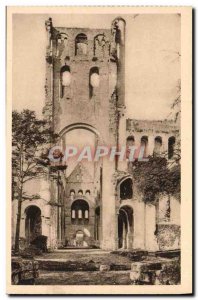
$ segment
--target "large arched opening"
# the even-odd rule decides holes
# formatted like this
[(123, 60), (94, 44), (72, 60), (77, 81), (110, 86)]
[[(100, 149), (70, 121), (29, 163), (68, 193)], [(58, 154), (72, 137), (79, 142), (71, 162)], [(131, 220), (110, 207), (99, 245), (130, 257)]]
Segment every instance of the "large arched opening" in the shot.
[(129, 177), (121, 181), (119, 188), (120, 187), (119, 191), (120, 193), (120, 200), (132, 199), (133, 195), (133, 183), (131, 178)]
[(72, 224), (81, 225), (85, 225), (89, 224), (89, 205), (85, 200), (79, 199), (74, 201), (71, 206), (71, 222)]
[[(67, 145), (75, 147), (79, 150), (76, 155), (68, 158), (67, 163), (67, 169), (65, 173), (67, 178), (67, 185), (68, 189), (67, 196), (69, 201), (66, 205), (66, 213), (69, 212), (65, 223), (65, 230), (66, 244), (70, 247), (91, 247), (99, 244), (100, 237), (99, 220), (100, 216), (97, 210), (95, 215), (95, 209), (97, 204), (95, 195), (98, 195), (98, 200), (101, 201), (102, 178), (100, 177), (102, 161), (94, 162), (95, 149), (101, 142), (100, 134), (93, 126), (83, 123), (73, 123), (64, 128), (60, 133), (63, 149), (66, 149)], [(80, 243), (81, 237), (76, 236), (76, 230), (80, 230), (84, 232), (83, 240)], [(100, 181), (98, 181), (96, 186), (96, 178), (100, 178)], [(94, 159), (89, 159), (90, 157)]]
[(118, 249), (132, 249), (133, 245), (133, 210), (130, 206), (124, 205), (126, 206), (122, 206), (119, 210), (118, 219)]
[(42, 234), (42, 223), (41, 212), (40, 208), (34, 205), (30, 205), (32, 206), (27, 207), (25, 211), (26, 215), (25, 224), (25, 231), (26, 239), (28, 243), (32, 242), (34, 239)]

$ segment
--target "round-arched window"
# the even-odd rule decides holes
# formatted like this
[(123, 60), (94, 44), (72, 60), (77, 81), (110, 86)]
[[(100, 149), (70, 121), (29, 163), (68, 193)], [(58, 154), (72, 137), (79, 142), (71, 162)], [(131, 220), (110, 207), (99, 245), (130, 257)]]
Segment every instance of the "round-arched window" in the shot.
[(133, 195), (132, 183), (132, 179), (130, 178), (126, 178), (128, 179), (123, 180), (120, 185), (120, 199), (123, 200), (127, 199), (131, 199)]
[(81, 33), (77, 35), (75, 41), (75, 55), (86, 55), (87, 53), (87, 45), (88, 41), (87, 40), (87, 36), (85, 34)]
[(89, 220), (89, 206), (87, 202), (87, 201), (80, 199), (79, 200), (75, 200), (72, 204), (71, 209), (71, 220), (73, 224), (88, 224)]
[(71, 82), (71, 78), (70, 67), (67, 65), (66, 65), (62, 67), (60, 72), (61, 74), (61, 82), (63, 87), (67, 87), (70, 86)]
[(80, 189), (78, 192), (78, 195), (83, 195), (83, 190)]

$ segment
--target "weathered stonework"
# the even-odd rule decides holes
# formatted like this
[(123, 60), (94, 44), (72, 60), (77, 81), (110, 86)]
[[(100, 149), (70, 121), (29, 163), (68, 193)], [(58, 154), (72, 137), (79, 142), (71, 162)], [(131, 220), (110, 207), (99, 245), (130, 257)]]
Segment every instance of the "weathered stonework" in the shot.
[[(68, 133), (73, 130), (82, 129), (91, 132), (94, 136), (96, 145), (118, 146), (127, 144), (127, 137), (135, 146), (140, 146), (142, 136), (147, 138), (147, 155), (153, 155), (155, 150), (159, 156), (162, 152), (170, 152), (170, 138), (178, 140), (179, 130), (175, 122), (166, 120), (160, 121), (154, 121), (126, 119), (125, 112), (125, 21), (120, 18), (116, 18), (109, 29), (98, 29), (76, 28), (54, 27), (50, 18), (46, 23), (48, 43), (46, 51), (46, 72), (44, 117), (59, 136), (59, 145), (66, 146)], [(59, 247), (88, 247), (97, 246), (105, 250), (130, 249), (138, 249), (150, 251), (176, 249), (180, 247), (179, 241), (180, 235), (180, 212), (179, 195), (169, 201), (169, 212), (162, 216), (164, 209), (158, 209), (156, 200), (151, 204), (145, 203), (142, 191), (137, 190), (137, 184), (133, 177), (133, 163), (112, 161), (104, 160), (94, 164), (94, 174), (89, 174), (89, 170), (79, 163), (69, 176), (62, 170), (50, 171), (48, 177), (41, 182), (31, 186), (42, 198), (32, 203), (28, 200), (22, 204), (22, 216), (21, 237), (26, 237), (28, 229), (27, 214), (27, 209), (36, 206), (40, 211), (42, 234), (48, 236), (48, 247), (52, 249)], [(14, 217), (13, 226), (16, 222), (16, 200), (13, 204)]]

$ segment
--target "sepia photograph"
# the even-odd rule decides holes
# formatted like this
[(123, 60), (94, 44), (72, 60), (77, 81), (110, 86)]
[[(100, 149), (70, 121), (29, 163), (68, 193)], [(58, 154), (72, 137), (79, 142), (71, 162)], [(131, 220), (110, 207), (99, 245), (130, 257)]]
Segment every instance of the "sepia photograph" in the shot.
[(191, 8), (172, 7), (151, 8), (119, 7), (71, 8), (8, 7), (7, 11), (8, 49), (8, 123), (10, 158), (9, 179), (11, 188), (8, 197), (8, 268), (7, 291), (13, 294), (143, 294), (173, 294), (190, 293), (192, 288), (192, 228), (191, 163), (186, 167), (187, 152), (191, 154), (191, 111), (192, 107), (191, 88)]

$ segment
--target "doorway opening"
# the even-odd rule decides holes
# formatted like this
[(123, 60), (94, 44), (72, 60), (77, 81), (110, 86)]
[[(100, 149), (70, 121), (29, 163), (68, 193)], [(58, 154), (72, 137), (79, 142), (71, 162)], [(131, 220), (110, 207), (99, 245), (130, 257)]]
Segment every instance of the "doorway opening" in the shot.
[(41, 211), (39, 207), (32, 205), (33, 206), (29, 206), (26, 210), (25, 229), (25, 233), (27, 242), (29, 243), (33, 241), (34, 239), (42, 234), (42, 226)]
[(133, 245), (133, 209), (129, 206), (123, 206), (119, 209), (118, 222), (118, 249), (132, 249)]

